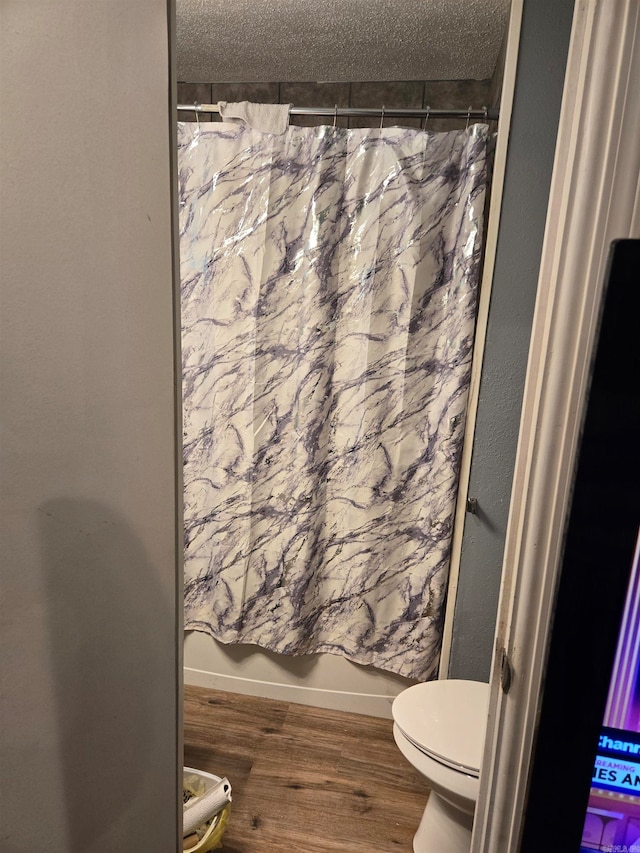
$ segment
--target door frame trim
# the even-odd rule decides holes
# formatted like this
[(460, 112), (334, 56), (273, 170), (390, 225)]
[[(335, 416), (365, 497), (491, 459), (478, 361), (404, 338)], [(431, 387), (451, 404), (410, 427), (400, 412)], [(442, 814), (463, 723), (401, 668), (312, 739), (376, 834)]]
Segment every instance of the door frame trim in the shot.
[[(635, 0), (578, 0), (575, 9), (542, 255), (508, 525), (492, 672), (489, 717), (471, 853), (515, 853), (518, 849), (526, 802), (528, 774), (531, 760), (568, 504), (609, 245), (613, 239), (640, 235), (640, 66), (640, 8)], [(500, 657), (504, 648), (511, 664), (513, 679), (508, 695), (500, 687)]]

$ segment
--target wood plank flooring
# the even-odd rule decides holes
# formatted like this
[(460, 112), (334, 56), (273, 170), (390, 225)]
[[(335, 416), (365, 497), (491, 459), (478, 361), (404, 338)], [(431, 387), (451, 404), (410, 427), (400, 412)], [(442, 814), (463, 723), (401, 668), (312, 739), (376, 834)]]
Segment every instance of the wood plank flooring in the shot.
[(185, 765), (228, 777), (234, 790), (231, 817), (221, 853), (404, 853), (411, 853), (412, 841), (429, 793), (424, 780), (403, 757), (395, 745), (389, 720), (187, 686), (185, 690)]

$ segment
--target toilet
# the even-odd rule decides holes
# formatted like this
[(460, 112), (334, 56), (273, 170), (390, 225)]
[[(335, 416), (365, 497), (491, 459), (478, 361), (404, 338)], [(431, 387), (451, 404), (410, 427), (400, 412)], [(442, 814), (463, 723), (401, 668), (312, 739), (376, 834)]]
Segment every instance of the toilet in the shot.
[(489, 695), (489, 684), (464, 680), (444, 679), (414, 685), (398, 695), (392, 704), (393, 730), (396, 743), (403, 755), (426, 779), (430, 792), (424, 812), (413, 842), (414, 853), (469, 853), (474, 812), (479, 790), (479, 775), (487, 722)]

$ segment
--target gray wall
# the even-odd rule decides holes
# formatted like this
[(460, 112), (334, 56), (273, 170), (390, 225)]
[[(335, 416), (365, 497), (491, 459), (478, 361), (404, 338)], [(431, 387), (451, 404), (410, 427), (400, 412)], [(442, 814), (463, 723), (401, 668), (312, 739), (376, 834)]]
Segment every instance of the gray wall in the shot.
[(117, 851), (175, 851), (178, 824), (179, 684), (176, 500), (168, 26), (166, 0), (133, 0), (104, 2), (8, 0), (2, 4), (0, 90), (1, 129), (1, 404), (3, 424), (1, 455), (2, 676), (1, 847), (3, 853), (113, 853)]
[[(178, 82), (178, 102), (182, 105), (223, 101), (233, 102), (245, 100), (262, 103), (292, 104), (296, 107), (380, 107), (384, 105), (400, 108), (465, 109), (472, 105), (477, 109), (490, 104), (492, 80), (459, 79), (454, 80), (351, 82), (244, 82), (232, 83)], [(338, 117), (335, 124), (340, 127), (376, 127), (380, 125), (380, 117)], [(427, 128), (431, 131), (446, 131), (466, 127), (466, 118), (458, 120), (429, 118)], [(291, 119), (291, 125), (312, 126), (334, 123), (332, 117), (295, 115)], [(420, 118), (385, 118), (384, 126), (422, 127), (424, 120)], [(198, 122), (219, 121), (219, 115), (203, 113), (198, 116)], [(196, 121), (195, 112), (180, 111), (180, 121)]]
[(504, 546), (530, 336), (566, 62), (574, 4), (573, 0), (525, 0), (501, 219), (482, 377), (469, 494), (478, 499), (479, 515), (466, 517), (449, 675), (454, 678), (489, 679)]

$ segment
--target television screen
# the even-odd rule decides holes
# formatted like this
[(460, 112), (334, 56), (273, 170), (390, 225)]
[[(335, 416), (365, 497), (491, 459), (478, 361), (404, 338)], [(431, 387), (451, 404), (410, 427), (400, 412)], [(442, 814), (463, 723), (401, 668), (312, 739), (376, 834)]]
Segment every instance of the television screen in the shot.
[(636, 547), (611, 679), (602, 729), (599, 735), (587, 811), (582, 838), (582, 850), (613, 851), (621, 853), (640, 853), (640, 538)]
[(591, 367), (591, 380), (585, 404), (583, 426), (575, 461), (572, 495), (565, 522), (565, 536), (527, 794), (520, 853), (599, 851), (610, 853), (640, 853), (640, 568), (637, 562), (640, 516), (640, 240), (618, 240), (611, 247)]

